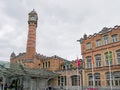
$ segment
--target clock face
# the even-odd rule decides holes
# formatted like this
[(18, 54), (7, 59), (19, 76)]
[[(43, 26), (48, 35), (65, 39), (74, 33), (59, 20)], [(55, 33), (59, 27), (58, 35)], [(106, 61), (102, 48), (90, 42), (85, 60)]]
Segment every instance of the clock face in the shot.
[(35, 20), (35, 17), (31, 16), (33, 17), (30, 17), (30, 20), (33, 21)]

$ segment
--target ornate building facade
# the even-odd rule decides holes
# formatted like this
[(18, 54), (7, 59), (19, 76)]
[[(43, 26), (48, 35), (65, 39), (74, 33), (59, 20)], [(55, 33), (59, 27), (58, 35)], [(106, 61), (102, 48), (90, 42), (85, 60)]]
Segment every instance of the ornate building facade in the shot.
[[(84, 86), (89, 87), (100, 87), (98, 88), (104, 87), (104, 89), (107, 88), (110, 90), (118, 90), (120, 88), (120, 26), (116, 26), (113, 28), (108, 28), (106, 27), (102, 29), (99, 33), (95, 33), (92, 35), (87, 36), (86, 34), (79, 40), (81, 45), (81, 51), (82, 57), (84, 61), (84, 70), (83, 75), (84, 77), (83, 82)], [(108, 53), (110, 53), (110, 59), (109, 61)], [(114, 88), (118, 88), (118, 89), (114, 89)], [(113, 89), (110, 89), (111, 88)]]

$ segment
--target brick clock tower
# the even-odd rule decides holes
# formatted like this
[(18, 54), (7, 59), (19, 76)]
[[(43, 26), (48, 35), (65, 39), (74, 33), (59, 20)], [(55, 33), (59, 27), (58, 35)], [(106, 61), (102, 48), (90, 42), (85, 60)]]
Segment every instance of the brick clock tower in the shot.
[(26, 54), (26, 60), (28, 60), (28, 61), (33, 59), (33, 57), (36, 53), (36, 30), (37, 26), (38, 16), (35, 10), (33, 9), (28, 15), (28, 37), (27, 41)]

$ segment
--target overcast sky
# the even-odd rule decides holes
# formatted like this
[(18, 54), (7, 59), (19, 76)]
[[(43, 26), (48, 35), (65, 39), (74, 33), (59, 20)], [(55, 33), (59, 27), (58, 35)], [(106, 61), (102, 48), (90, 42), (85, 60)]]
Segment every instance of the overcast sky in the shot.
[(44, 54), (42, 55), (50, 56), (57, 55), (63, 58), (65, 58), (69, 60), (75, 60), (77, 56), (81, 59), (81, 51), (80, 44), (76, 41), (79, 39), (86, 33), (88, 35), (96, 33), (100, 31), (104, 27), (113, 27), (116, 25), (120, 25), (120, 0), (0, 0), (0, 60), (5, 60), (9, 61), (9, 57), (10, 55), (13, 51), (17, 54), (24, 52), (26, 52), (26, 48), (28, 29), (28, 22), (27, 24), (28, 17), (28, 13), (34, 8), (38, 14), (39, 20), (38, 19), (37, 36), (37, 46), (36, 44), (37, 49), (37, 53)]

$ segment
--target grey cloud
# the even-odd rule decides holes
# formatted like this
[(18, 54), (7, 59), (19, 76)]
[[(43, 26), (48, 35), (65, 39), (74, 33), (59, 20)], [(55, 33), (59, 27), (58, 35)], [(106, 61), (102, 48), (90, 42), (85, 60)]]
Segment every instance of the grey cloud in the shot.
[[(80, 57), (80, 46), (78, 42), (76, 42), (84, 33), (91, 34), (92, 34), (99, 31), (105, 26), (112, 27), (117, 24), (120, 24), (120, 15), (119, 11), (120, 5), (119, 6), (120, 1), (118, 0), (114, 1), (110, 0), (62, 0), (13, 0), (15, 1), (2, 0), (2, 7), (0, 4), (0, 11), (2, 18), (0, 17), (1, 20), (6, 22), (5, 23), (1, 22), (0, 23), (0, 31), (3, 32), (6, 37), (4, 38), (0, 38), (0, 40), (2, 44), (0, 44), (0, 50), (4, 51), (5, 50), (7, 52), (0, 52), (1, 57), (9, 57), (10, 53), (13, 51), (17, 52), (15, 53), (24, 52), (26, 48), (26, 46), (28, 27), (27, 21), (28, 17), (27, 15), (33, 8), (37, 11), (39, 19), (38, 23), (37, 34), (37, 52), (46, 55), (51, 56), (55, 54), (60, 56), (64, 58), (73, 59), (75, 59), (77, 55)], [(2, 28), (9, 24), (13, 30), (9, 32), (7, 32)]]

